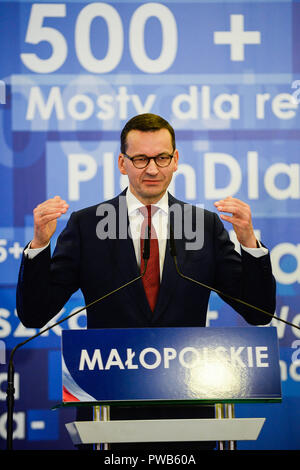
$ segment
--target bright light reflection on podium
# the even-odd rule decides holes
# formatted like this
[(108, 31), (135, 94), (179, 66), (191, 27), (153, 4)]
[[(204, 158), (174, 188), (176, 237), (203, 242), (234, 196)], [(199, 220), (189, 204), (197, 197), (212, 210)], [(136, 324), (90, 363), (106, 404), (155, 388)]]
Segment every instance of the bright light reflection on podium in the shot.
[[(241, 393), (243, 385), (242, 374), (240, 368), (233, 369), (229, 361), (224, 358), (224, 360), (210, 358), (203, 362), (188, 370), (186, 374), (185, 381), (191, 395), (195, 398), (212, 398), (216, 397), (219, 399), (233, 397)], [(205, 383), (205, 389), (202, 387)]]

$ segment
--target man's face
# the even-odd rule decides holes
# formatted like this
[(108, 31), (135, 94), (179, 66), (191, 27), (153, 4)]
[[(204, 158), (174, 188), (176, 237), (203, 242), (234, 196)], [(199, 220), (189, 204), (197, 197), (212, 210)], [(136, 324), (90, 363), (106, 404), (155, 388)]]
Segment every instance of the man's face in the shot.
[(142, 169), (135, 168), (132, 162), (121, 154), (119, 156), (118, 165), (121, 173), (128, 176), (131, 191), (144, 205), (156, 203), (163, 195), (167, 189), (171, 181), (173, 174), (177, 169), (178, 165), (178, 151), (173, 152), (171, 136), (167, 129), (161, 129), (153, 132), (144, 132), (137, 130), (132, 130), (128, 133), (126, 142), (127, 142), (126, 154), (131, 157), (142, 155), (150, 157), (159, 155), (165, 153), (174, 155), (169, 166), (162, 168), (157, 166), (154, 160), (151, 160), (146, 168)]

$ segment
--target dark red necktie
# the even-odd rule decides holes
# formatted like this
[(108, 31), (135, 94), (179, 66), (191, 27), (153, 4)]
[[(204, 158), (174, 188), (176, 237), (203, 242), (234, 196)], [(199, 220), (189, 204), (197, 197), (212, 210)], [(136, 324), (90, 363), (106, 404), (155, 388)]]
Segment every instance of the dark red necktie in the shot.
[(159, 253), (158, 242), (157, 235), (151, 220), (151, 213), (154, 214), (158, 208), (150, 205), (143, 207), (139, 209), (143, 215), (144, 219), (141, 230), (141, 272), (143, 272), (144, 266), (143, 252), (144, 240), (145, 236), (148, 236), (148, 232), (146, 229), (147, 225), (151, 228), (150, 249), (150, 255), (147, 266), (146, 272), (142, 279), (145, 291), (151, 310), (154, 311), (158, 295), (160, 284), (160, 276)]

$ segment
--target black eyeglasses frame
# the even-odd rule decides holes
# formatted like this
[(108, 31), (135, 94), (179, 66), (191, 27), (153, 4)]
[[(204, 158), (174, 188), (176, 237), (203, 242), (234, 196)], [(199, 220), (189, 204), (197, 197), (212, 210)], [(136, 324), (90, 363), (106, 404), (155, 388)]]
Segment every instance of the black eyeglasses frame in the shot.
[[(122, 153), (123, 156), (130, 160), (135, 167), (135, 168), (139, 169), (143, 169), (147, 167), (152, 159), (153, 159), (157, 167), (161, 168), (165, 168), (169, 166), (171, 163), (173, 156), (174, 158), (174, 153), (172, 154), (163, 153), (152, 157), (149, 157), (145, 155), (141, 155), (132, 157), (124, 153)], [(169, 157), (169, 163), (166, 165), (160, 165), (157, 163), (157, 159), (162, 156), (166, 156)], [(142, 157), (147, 159), (145, 166), (141, 167), (137, 167), (134, 162), (137, 158), (138, 159)]]

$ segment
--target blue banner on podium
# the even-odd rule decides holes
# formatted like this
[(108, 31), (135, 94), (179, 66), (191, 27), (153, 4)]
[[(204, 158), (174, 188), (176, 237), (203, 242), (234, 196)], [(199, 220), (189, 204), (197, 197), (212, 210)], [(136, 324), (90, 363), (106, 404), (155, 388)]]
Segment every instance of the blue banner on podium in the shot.
[(189, 328), (180, 328), (71, 330), (63, 331), (62, 340), (63, 402), (108, 402), (112, 404), (117, 402), (162, 401), (191, 401), (198, 400), (206, 402), (237, 401), (281, 401), (281, 387), (277, 333), (274, 327), (218, 328)]

